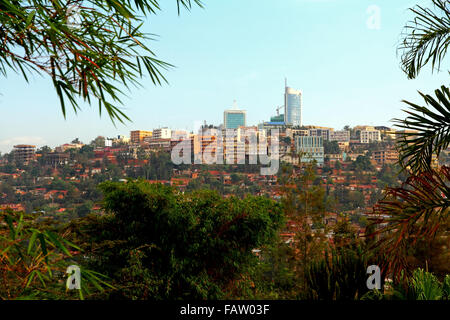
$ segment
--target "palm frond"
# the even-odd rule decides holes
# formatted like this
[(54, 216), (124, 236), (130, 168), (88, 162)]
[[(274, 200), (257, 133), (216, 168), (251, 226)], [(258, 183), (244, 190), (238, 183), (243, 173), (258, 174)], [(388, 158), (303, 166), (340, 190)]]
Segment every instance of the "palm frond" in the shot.
[(439, 156), (440, 152), (448, 147), (450, 143), (450, 93), (449, 88), (443, 86), (435, 91), (436, 99), (431, 96), (419, 92), (425, 101), (426, 106), (422, 106), (406, 101), (402, 101), (410, 106), (410, 109), (404, 110), (409, 116), (405, 119), (394, 119), (396, 126), (405, 129), (404, 132), (400, 132), (397, 142), (397, 146), (400, 154), (399, 159), (400, 163), (405, 167), (410, 169), (414, 173), (430, 170), (432, 161), (433, 155)]
[[(72, 108), (75, 113), (80, 110), (80, 102), (84, 101), (90, 104), (97, 100), (100, 116), (103, 109), (113, 122), (118, 121), (130, 120), (120, 107), (123, 103), (119, 97), (125, 93), (119, 87), (141, 86), (141, 79), (146, 73), (154, 85), (160, 85), (168, 82), (163, 74), (164, 70), (170, 69), (174, 66), (158, 59), (153, 51), (146, 45), (147, 41), (154, 40), (151, 34), (143, 33), (142, 28), (145, 19), (138, 13), (145, 15), (154, 14), (160, 10), (160, 0), (83, 0), (50, 1), (44, 0), (31, 0), (24, 3), (20, 1), (2, 0), (0, 4), (0, 37), (2, 41), (0, 48), (0, 75), (7, 76), (7, 70), (11, 70), (22, 75), (26, 81), (30, 73), (45, 74), (50, 77), (59, 99), (63, 116), (67, 116), (67, 107)], [(178, 14), (181, 8), (189, 10), (195, 5), (202, 7), (201, 0), (177, 0)], [(80, 8), (76, 15), (67, 9), (69, 4)], [(74, 15), (78, 19), (76, 23), (70, 22)]]
[(180, 14), (180, 10), (182, 6), (183, 7), (187, 10), (189, 10), (191, 9), (193, 4), (194, 4), (202, 8), (203, 8), (203, 2), (202, 4), (201, 0), (177, 0), (178, 14)]
[(418, 240), (425, 238), (429, 239), (434, 237), (439, 227), (450, 218), (450, 167), (444, 166), (439, 170), (426, 171), (411, 177), (399, 188), (388, 188), (384, 199), (378, 202), (373, 211), (373, 225), (380, 227), (369, 236), (381, 236), (375, 245), (378, 250), (389, 257), (389, 269), (397, 274), (406, 265), (406, 250)]
[(432, 0), (436, 12), (429, 8), (419, 6), (409, 9), (416, 15), (414, 19), (408, 23), (404, 28), (404, 40), (398, 49), (402, 52), (401, 63), (402, 70), (407, 74), (409, 79), (415, 78), (419, 73), (421, 68), (431, 61), (432, 70), (439, 70), (442, 61), (447, 51), (450, 40), (450, 1), (446, 0)]

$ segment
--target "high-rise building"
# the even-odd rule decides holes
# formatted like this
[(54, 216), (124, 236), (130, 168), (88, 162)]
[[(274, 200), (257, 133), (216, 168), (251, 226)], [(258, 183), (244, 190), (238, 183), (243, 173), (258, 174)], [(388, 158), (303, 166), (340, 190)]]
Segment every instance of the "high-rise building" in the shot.
[(246, 126), (246, 111), (242, 110), (225, 110), (224, 113), (224, 128), (227, 129), (236, 129), (240, 127), (241, 126)]
[(298, 126), (302, 126), (302, 93), (300, 90), (296, 90), (288, 87), (286, 82), (285, 87), (285, 106), (284, 121), (286, 125)]

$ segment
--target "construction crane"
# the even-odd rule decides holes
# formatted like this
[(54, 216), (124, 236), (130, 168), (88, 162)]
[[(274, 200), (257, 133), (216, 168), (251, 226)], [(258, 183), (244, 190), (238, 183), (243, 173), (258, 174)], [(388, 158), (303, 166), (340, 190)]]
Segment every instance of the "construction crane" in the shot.
[(277, 116), (279, 116), (279, 110), (285, 107), (283, 106), (278, 106), (280, 107), (276, 107)]

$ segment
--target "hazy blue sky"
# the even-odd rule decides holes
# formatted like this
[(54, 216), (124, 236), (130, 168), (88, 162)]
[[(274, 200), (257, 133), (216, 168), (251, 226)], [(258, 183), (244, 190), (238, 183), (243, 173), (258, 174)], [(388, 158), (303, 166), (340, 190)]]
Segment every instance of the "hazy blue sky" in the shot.
[[(411, 16), (407, 9), (416, 4), (429, 5), (432, 1), (414, 0), (204, 0), (205, 9), (196, 8), (177, 17), (175, 0), (165, 0), (162, 13), (147, 19), (145, 30), (159, 35), (159, 40), (149, 44), (160, 58), (178, 67), (165, 73), (170, 85), (155, 88), (148, 78), (143, 79), (144, 88), (131, 90), (123, 108), (134, 122), (114, 127), (105, 115), (100, 118), (96, 107), (85, 106), (77, 116), (72, 111), (64, 121), (56, 94), (47, 78), (35, 77), (29, 85), (21, 78), (12, 74), (6, 79), (0, 77), (0, 152), (9, 152), (13, 144), (22, 143), (55, 146), (79, 137), (83, 142), (89, 142), (99, 135), (110, 137), (137, 129), (148, 130), (163, 126), (191, 130), (196, 122), (205, 120), (209, 123), (222, 124), (224, 109), (230, 108), (235, 98), (239, 107), (247, 110), (247, 124), (255, 124), (275, 114), (275, 107), (283, 104), (284, 77), (288, 77), (288, 86), (303, 90), (303, 124), (329, 126), (339, 129), (348, 124), (389, 125), (392, 118), (404, 116), (401, 110), (404, 106), (400, 101), (404, 99), (420, 102), (417, 90), (429, 93), (443, 84), (448, 85), (448, 73), (433, 74), (426, 68), (417, 80), (407, 80), (400, 68), (396, 51), (403, 25)], [(367, 10), (372, 4), (382, 9), (380, 30), (369, 29), (366, 23), (369, 17)]]

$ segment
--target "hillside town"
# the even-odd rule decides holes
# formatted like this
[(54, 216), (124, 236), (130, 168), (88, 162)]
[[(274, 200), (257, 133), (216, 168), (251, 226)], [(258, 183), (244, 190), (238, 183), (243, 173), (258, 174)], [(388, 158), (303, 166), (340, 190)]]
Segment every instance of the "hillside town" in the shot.
[[(37, 149), (35, 145), (16, 145), (13, 150), (0, 158), (0, 209), (9, 208), (16, 211), (35, 212), (61, 220), (68, 220), (95, 212), (101, 213), (101, 194), (97, 189), (98, 184), (106, 180), (126, 182), (130, 178), (141, 178), (150, 182), (174, 186), (182, 192), (204, 188), (216, 190), (225, 197), (232, 195), (243, 197), (248, 194), (280, 199), (285, 186), (281, 180), (284, 172), (301, 172), (306, 164), (313, 164), (316, 176), (314, 184), (323, 187), (326, 210), (325, 223), (335, 223), (341, 217), (349, 219), (359, 233), (363, 233), (371, 207), (382, 197), (384, 187), (400, 185), (404, 178), (397, 164), (398, 154), (394, 147), (397, 131), (387, 127), (359, 126), (351, 128), (347, 126), (341, 130), (315, 126), (289, 126), (274, 118), (258, 126), (246, 127), (239, 124), (227, 128), (203, 125), (197, 134), (166, 128), (160, 128), (149, 131), (139, 130), (131, 131), (129, 137), (121, 136), (114, 138), (97, 137), (89, 143), (84, 143), (76, 139), (52, 149), (46, 146)], [(271, 145), (270, 131), (274, 129), (278, 130), (280, 168), (275, 175), (260, 175), (261, 164), (249, 164), (249, 137), (241, 134), (247, 130), (256, 133), (259, 143), (263, 139)], [(234, 149), (234, 158), (210, 164), (199, 162), (176, 165), (171, 161), (171, 153), (178, 144), (184, 141), (192, 148), (194, 158), (206, 150), (210, 150), (217, 155), (219, 135), (231, 130), (235, 138), (223, 140), (223, 149)], [(435, 159), (434, 166), (440, 166), (450, 161), (448, 149), (439, 159)]]
[[(310, 220), (310, 227), (322, 229), (324, 225), (336, 223), (341, 219), (349, 221), (360, 235), (364, 234), (368, 216), (386, 188), (399, 186), (407, 178), (398, 163), (399, 155), (396, 149), (396, 141), (407, 132), (384, 126), (359, 125), (340, 129), (310, 125), (304, 125), (302, 91), (289, 88), (286, 81), (284, 96), (284, 105), (276, 108), (276, 114), (268, 120), (252, 126), (247, 125), (247, 114), (245, 110), (238, 109), (235, 102), (232, 108), (223, 112), (223, 123), (217, 126), (205, 122), (191, 132), (164, 127), (147, 130), (132, 130), (128, 136), (107, 137), (99, 136), (87, 144), (77, 139), (52, 148), (44, 146), (38, 148), (34, 145), (15, 145), (12, 151), (0, 157), (0, 208), (33, 213), (63, 221), (85, 216), (92, 212), (102, 214), (102, 195), (98, 188), (100, 182), (109, 181), (126, 183), (129, 179), (143, 179), (151, 183), (158, 183), (174, 187), (181, 192), (203, 189), (215, 190), (225, 198), (233, 195), (243, 199), (248, 195), (268, 197), (277, 201), (289, 194), (290, 178), (301, 176), (307, 170), (312, 170), (313, 174), (311, 184), (319, 188), (320, 205), (325, 213), (316, 225)], [(435, 168), (449, 164), (449, 149), (442, 152), (439, 158), (434, 154), (431, 165)], [(293, 237), (296, 230), (289, 227), (284, 234), (287, 238)], [(284, 107), (284, 114), (279, 113)]]

